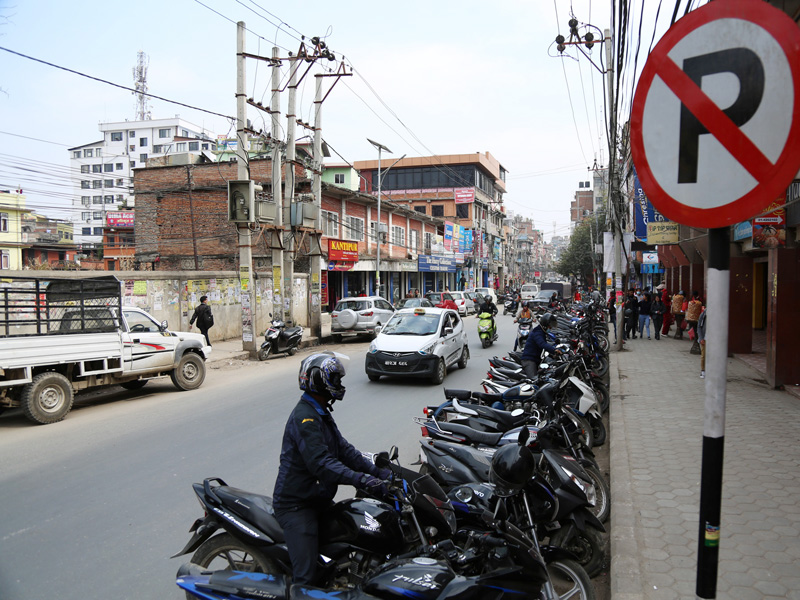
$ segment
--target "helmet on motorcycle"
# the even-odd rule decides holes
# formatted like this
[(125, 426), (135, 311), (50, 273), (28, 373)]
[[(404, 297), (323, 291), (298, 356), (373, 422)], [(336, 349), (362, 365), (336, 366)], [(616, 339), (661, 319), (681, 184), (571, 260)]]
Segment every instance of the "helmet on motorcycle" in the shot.
[(531, 479), (534, 473), (535, 461), (532, 453), (526, 445), (521, 446), (515, 443), (504, 446), (494, 454), (491, 464), (489, 475), (489, 481), (495, 485), (495, 493), (501, 497), (511, 496), (523, 487), (525, 483)]
[(539, 320), (539, 325), (545, 330), (549, 329), (552, 323), (555, 319), (551, 313), (545, 313)]
[(341, 382), (346, 373), (342, 363), (334, 354), (324, 353), (318, 353), (305, 358), (300, 365), (299, 376), (299, 388), (304, 391), (315, 393), (331, 401), (341, 400), (345, 393), (345, 387)]

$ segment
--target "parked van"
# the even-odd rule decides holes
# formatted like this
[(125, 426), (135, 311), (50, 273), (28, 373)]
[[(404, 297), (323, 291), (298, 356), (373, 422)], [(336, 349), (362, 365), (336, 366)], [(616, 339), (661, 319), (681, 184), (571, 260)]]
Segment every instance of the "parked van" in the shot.
[(529, 283), (522, 285), (520, 292), (521, 298), (524, 301), (530, 300), (534, 298), (539, 290), (540, 289), (538, 284)]

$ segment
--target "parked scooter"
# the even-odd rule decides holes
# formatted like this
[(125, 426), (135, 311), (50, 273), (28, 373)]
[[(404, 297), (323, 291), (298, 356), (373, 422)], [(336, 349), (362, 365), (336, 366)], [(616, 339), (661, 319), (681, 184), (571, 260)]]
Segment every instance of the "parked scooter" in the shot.
[[(295, 354), (302, 338), (303, 328), (299, 326), (287, 328), (283, 321), (276, 319), (272, 319), (271, 325), (265, 333), (265, 340), (262, 344), (257, 357), (262, 361), (267, 359), (271, 354), (286, 353), (291, 356)], [(273, 318), (271, 312), (269, 317)]]
[(485, 348), (489, 347), (498, 338), (496, 324), (492, 315), (488, 312), (483, 312), (478, 315), (478, 333), (481, 340), (482, 347)]

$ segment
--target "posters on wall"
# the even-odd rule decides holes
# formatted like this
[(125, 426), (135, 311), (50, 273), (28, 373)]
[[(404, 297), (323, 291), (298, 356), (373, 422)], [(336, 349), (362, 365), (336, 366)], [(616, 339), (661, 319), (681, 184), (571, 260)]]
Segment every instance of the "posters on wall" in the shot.
[(752, 226), (753, 247), (760, 248), (776, 248), (785, 246), (786, 226), (785, 196), (775, 200), (766, 210), (764, 215), (754, 218)]

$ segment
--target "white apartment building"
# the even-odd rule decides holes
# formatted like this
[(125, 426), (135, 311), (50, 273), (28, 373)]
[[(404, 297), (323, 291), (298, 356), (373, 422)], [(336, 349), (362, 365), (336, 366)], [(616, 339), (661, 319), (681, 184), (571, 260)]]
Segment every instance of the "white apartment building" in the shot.
[(148, 159), (177, 154), (198, 154), (215, 150), (215, 136), (210, 131), (177, 117), (168, 119), (99, 123), (99, 129), (103, 136), (101, 140), (69, 148), (70, 168), (73, 185), (73, 216), (74, 242), (86, 248), (101, 246), (106, 212), (132, 208), (135, 204), (133, 193), (133, 169), (146, 166)]

